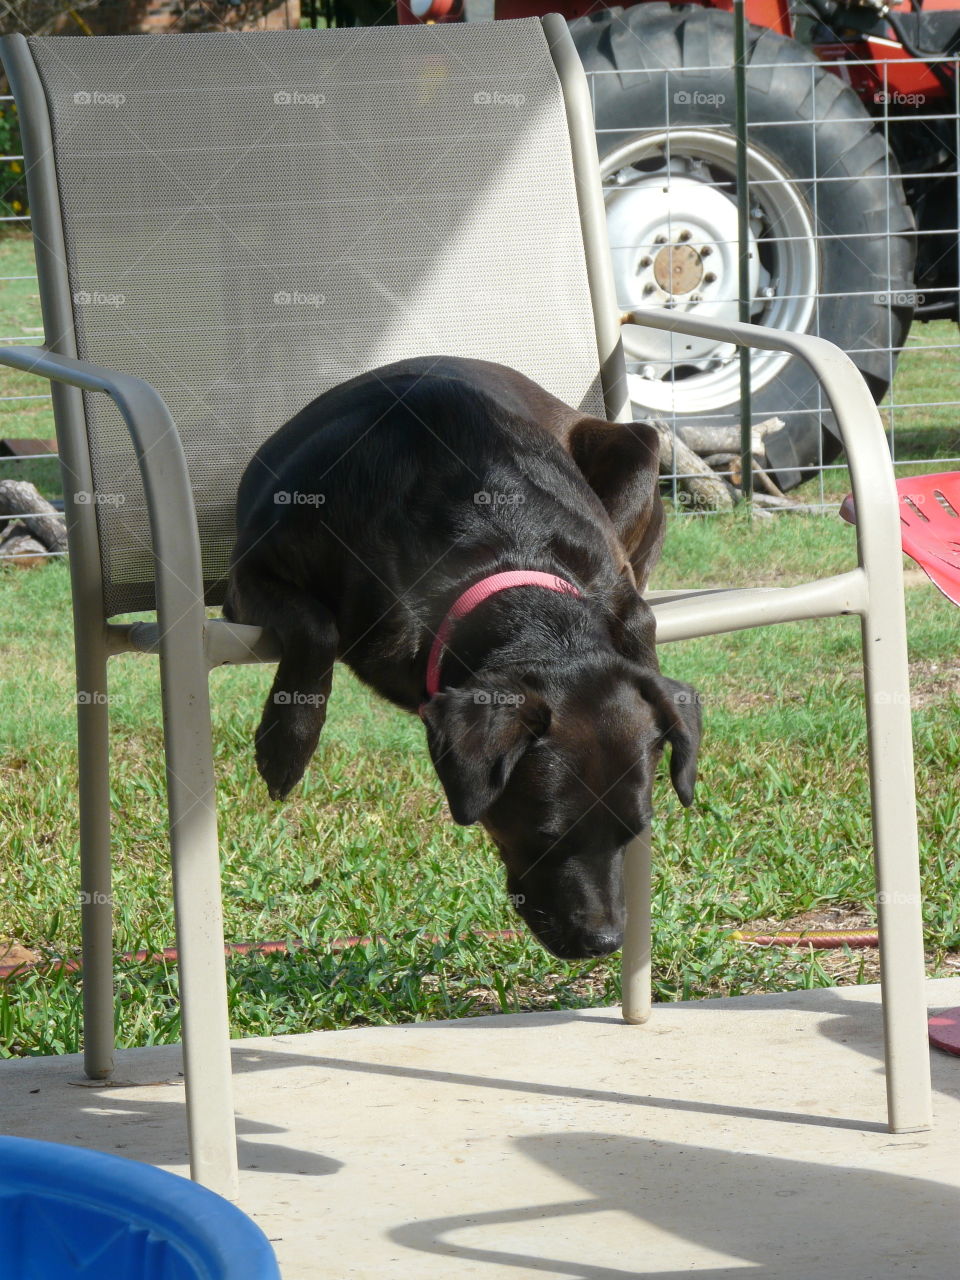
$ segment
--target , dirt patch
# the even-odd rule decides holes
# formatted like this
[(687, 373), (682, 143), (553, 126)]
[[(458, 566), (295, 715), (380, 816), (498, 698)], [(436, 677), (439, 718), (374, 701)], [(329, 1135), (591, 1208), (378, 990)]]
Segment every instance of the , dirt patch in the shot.
[[(806, 931), (833, 932), (840, 930), (871, 930), (876, 928), (876, 919), (859, 904), (840, 904), (810, 910), (785, 920), (763, 919), (745, 922), (738, 928), (753, 933), (768, 933)], [(878, 982), (880, 974), (879, 955), (877, 949), (867, 948), (850, 951), (842, 948), (834, 950), (818, 950), (816, 954), (818, 962), (837, 983)], [(764, 949), (779, 951), (786, 956), (811, 955), (811, 948), (801, 944), (794, 946), (777, 946)], [(757, 944), (743, 943), (747, 947)]]
[(35, 964), (40, 958), (39, 953), (30, 950), (15, 942), (0, 940), (0, 966), (22, 965)]
[[(916, 711), (952, 698), (960, 699), (960, 659), (942, 662), (918, 661), (910, 663), (911, 708)], [(780, 690), (749, 688), (728, 692), (716, 700), (729, 712), (745, 712), (805, 702), (808, 696), (807, 690), (797, 688)], [(862, 674), (859, 667), (845, 675), (844, 682), (862, 691)]]
[[(876, 930), (876, 918), (860, 904), (839, 904), (811, 910), (784, 920), (762, 919), (745, 922), (737, 928), (754, 933), (763, 933), (808, 931), (831, 932), (839, 930)], [(838, 985), (853, 983), (876, 983), (880, 981), (879, 952), (877, 948), (850, 950), (841, 948), (833, 950), (817, 950), (815, 954), (820, 965)], [(794, 946), (777, 946), (764, 949), (781, 952), (786, 957), (813, 954), (812, 949), (801, 944)], [(960, 953), (950, 953), (941, 957), (942, 963), (954, 970), (960, 970)], [(928, 972), (935, 959), (934, 952), (926, 952)]]
[(716, 699), (711, 694), (711, 700), (719, 701), (726, 711), (735, 713), (750, 712), (780, 706), (805, 703), (809, 693), (805, 690), (791, 689), (773, 690), (769, 689), (747, 688), (749, 689), (729, 692)]
[[(557, 1009), (557, 992), (552, 984), (561, 982), (560, 975), (549, 975), (541, 984), (516, 983), (510, 993), (510, 1012), (537, 1012)], [(563, 981), (564, 998), (580, 1000), (587, 1006), (595, 1007), (611, 1002), (606, 993), (606, 975), (601, 972), (595, 972), (579, 978)], [(500, 1014), (503, 1010), (496, 993), (488, 988), (474, 988), (465, 993), (476, 1001), (472, 1015)]]
[(960, 660), (948, 662), (916, 662), (910, 664), (911, 704), (912, 709), (919, 709), (951, 697), (960, 698)]

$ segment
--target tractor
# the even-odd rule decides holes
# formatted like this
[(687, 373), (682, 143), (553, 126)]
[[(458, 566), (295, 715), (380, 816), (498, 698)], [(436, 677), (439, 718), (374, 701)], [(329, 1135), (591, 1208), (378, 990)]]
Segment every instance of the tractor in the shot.
[[(913, 318), (958, 318), (958, 181), (957, 54), (960, 49), (960, 0), (802, 0), (746, 0), (746, 88), (750, 318), (756, 323), (798, 332), (817, 332), (850, 353), (879, 404), (889, 385)], [(734, 0), (677, 5), (645, 0), (628, 7), (514, 0), (399, 0), (399, 22), (448, 22), (527, 17), (558, 10), (564, 13), (590, 81), (618, 297), (622, 307), (663, 307), (716, 319), (736, 319), (739, 304)], [(669, 334), (627, 325), (623, 334), (632, 398), (638, 406), (680, 424), (731, 424), (739, 420), (739, 360), (732, 345), (688, 339), (680, 352)], [(803, 364), (783, 354), (755, 352), (750, 365), (754, 422), (776, 414), (785, 425), (765, 438), (767, 466), (782, 488), (792, 487), (840, 451), (820, 389)]]

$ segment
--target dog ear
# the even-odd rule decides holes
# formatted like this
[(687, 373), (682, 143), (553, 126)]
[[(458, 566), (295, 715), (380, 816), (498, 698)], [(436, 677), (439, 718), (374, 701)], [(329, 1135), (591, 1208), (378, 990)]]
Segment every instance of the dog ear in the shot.
[(503, 791), (516, 764), (533, 741), (547, 732), (551, 717), (550, 708), (539, 695), (519, 686), (497, 686), (485, 681), (479, 687), (451, 689), (434, 695), (419, 710), (425, 726), (430, 754), (447, 798), (453, 820), (460, 825), (471, 825), (481, 818)]
[(641, 693), (654, 710), (663, 736), (671, 745), (670, 773), (672, 783), (683, 805), (687, 807), (692, 805), (697, 772), (697, 762), (702, 723), (700, 695), (690, 686), (655, 673), (642, 673), (639, 682)]
[(660, 442), (656, 428), (650, 422), (613, 423), (585, 416), (570, 431), (567, 444), (572, 457), (608, 513), (634, 572), (637, 588), (642, 590), (659, 557), (664, 535), (665, 515), (659, 491), (659, 464)]

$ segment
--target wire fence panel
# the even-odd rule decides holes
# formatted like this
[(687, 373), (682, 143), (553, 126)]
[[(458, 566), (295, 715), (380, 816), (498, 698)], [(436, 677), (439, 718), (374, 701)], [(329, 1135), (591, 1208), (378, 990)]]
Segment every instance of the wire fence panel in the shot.
[[(44, 383), (4, 368), (0, 373), (0, 562), (31, 564), (66, 556), (64, 531), (59, 515), (63, 507), (49, 390)], [(0, 143), (0, 172), (5, 180), (0, 197), (0, 345), (37, 345), (43, 341), (38, 285), (29, 233), (30, 219), (26, 204), (23, 167), (12, 96), (0, 94), (0, 126), (4, 142)]]
[[(879, 402), (898, 475), (954, 469), (960, 461), (960, 218), (960, 88), (954, 58), (852, 57), (849, 45), (819, 44), (816, 58), (796, 42), (753, 30), (745, 60), (743, 108), (747, 198), (738, 215), (736, 93), (732, 23), (717, 11), (649, 5), (657, 36), (620, 53), (619, 67), (584, 55), (594, 108), (613, 265), (620, 305), (736, 321), (742, 310), (756, 323), (819, 334), (847, 350)], [(740, 362), (735, 346), (626, 325), (622, 330), (635, 415), (664, 423), (665, 482), (676, 509), (699, 512), (731, 505), (742, 493)], [(846, 471), (821, 388), (801, 364), (776, 351), (750, 355), (751, 430), (755, 503), (776, 509), (835, 510), (848, 488)], [(50, 395), (25, 376), (5, 369), (0, 376), (0, 480), (27, 480), (62, 510), (59, 475), (47, 443), (53, 435)], [(0, 158), (8, 183), (0, 210), (0, 328), (6, 345), (42, 341), (36, 278), (29, 249), (21, 156), (12, 148)], [(30, 534), (8, 500), (0, 517), (0, 533)], [(0, 98), (0, 113), (12, 111), (10, 96)], [(0, 560), (12, 557), (0, 540)]]
[[(752, 322), (825, 337), (847, 351), (879, 401), (898, 475), (953, 468), (960, 459), (960, 334), (958, 330), (958, 155), (960, 151), (960, 93), (953, 59), (854, 58), (842, 44), (814, 56), (794, 42), (766, 33), (750, 42), (745, 77), (746, 226), (738, 219), (736, 101), (732, 22), (716, 11), (653, 6), (642, 16), (647, 40), (621, 45), (619, 67), (603, 68), (601, 56), (585, 57), (594, 108), (613, 264), (621, 309), (658, 309), (731, 322), (741, 313), (740, 255), (747, 257), (747, 312)], [(638, 417), (656, 415), (669, 429), (673, 457), (667, 478), (678, 509), (703, 510), (694, 479), (707, 471), (741, 488), (739, 356), (732, 344), (693, 340), (628, 324), (622, 329), (631, 391)], [(847, 474), (822, 390), (797, 362), (779, 352), (751, 354), (751, 421), (756, 501), (768, 506), (834, 509), (847, 491)], [(904, 90), (905, 76), (926, 87)]]

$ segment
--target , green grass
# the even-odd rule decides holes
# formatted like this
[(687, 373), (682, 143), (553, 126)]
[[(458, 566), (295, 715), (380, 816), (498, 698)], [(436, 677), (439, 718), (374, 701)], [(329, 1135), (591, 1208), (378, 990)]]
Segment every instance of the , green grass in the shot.
[[(270, 805), (254, 769), (251, 737), (271, 675), (267, 668), (218, 669), (212, 676), (227, 936), (233, 941), (302, 940), (294, 956), (236, 956), (229, 962), (231, 1017), (238, 1035), (541, 1007), (572, 1007), (618, 999), (616, 961), (564, 964), (551, 958), (519, 927), (516, 937), (486, 937), (474, 931), (514, 928), (497, 859), (481, 831), (450, 824), (418, 722), (374, 698), (344, 669), (338, 669), (327, 728), (305, 782), (285, 805)], [(872, 895), (862, 705), (855, 621), (833, 620), (668, 646), (660, 650), (664, 670), (704, 691), (706, 726), (697, 805), (683, 812), (664, 778), (657, 783), (655, 986), (659, 1000), (830, 983), (837, 976), (823, 959), (744, 949), (726, 936), (739, 924), (762, 919), (784, 920), (827, 904), (854, 904), (868, 917)], [(36, 572), (0, 572), (3, 660), (0, 675), (0, 769), (4, 791), (0, 934), (45, 955), (74, 955), (78, 946), (76, 776), (68, 575), (61, 563)], [(127, 655), (112, 661), (116, 949), (157, 951), (174, 940), (165, 839), (157, 664), (150, 658)], [(949, 952), (960, 945), (960, 919), (953, 889), (951, 843), (958, 828), (957, 619), (952, 607), (930, 588), (908, 591), (912, 654), (920, 704), (915, 720), (930, 972), (944, 972)], [(850, 562), (854, 532), (834, 518), (806, 517), (753, 525), (738, 518), (672, 521), (656, 586), (689, 581), (692, 569), (709, 562), (713, 581), (741, 581), (747, 556), (786, 581)], [(77, 1048), (81, 978), (39, 971), (0, 986), (0, 1040), (6, 1053), (59, 1052)], [(178, 1036), (175, 965), (123, 962), (119, 967), (118, 1024), (122, 1044), (153, 1043)], [(384, 940), (334, 953), (328, 940), (376, 933)]]
[[(898, 363), (893, 387), (881, 403), (881, 417), (887, 432), (898, 476), (941, 470), (953, 470), (960, 455), (960, 338), (955, 322), (946, 320), (913, 325)], [(849, 473), (841, 458), (796, 490), (791, 496), (813, 503), (839, 503), (851, 488)], [(955, 460), (942, 466), (938, 460)]]
[[(0, 239), (0, 277), (5, 277), (0, 285), (0, 345), (20, 346), (43, 343), (43, 332), (33, 250), (32, 237), (27, 233), (12, 233)], [(37, 377), (5, 367), (0, 374), (0, 438), (24, 438), (53, 439), (55, 432), (48, 382)], [(62, 491), (58, 463), (55, 458), (20, 461), (0, 458), (0, 479), (30, 480), (48, 498), (59, 497)], [(33, 397), (24, 399), (6, 397)]]
[[(234, 956), (228, 961), (231, 1016), (235, 1034), (280, 1033), (324, 1027), (613, 1002), (619, 998), (617, 960), (565, 965), (548, 956), (510, 913), (497, 856), (480, 830), (453, 826), (427, 755), (420, 723), (375, 699), (344, 668), (338, 671), (327, 727), (306, 780), (285, 805), (270, 804), (253, 765), (252, 735), (272, 673), (265, 668), (218, 669), (212, 676), (226, 930), (230, 941), (297, 940), (292, 954)], [(683, 812), (665, 780), (657, 782), (654, 982), (658, 1000), (857, 981), (874, 971), (851, 956), (829, 959), (745, 949), (727, 937), (742, 922), (791, 919), (833, 905), (872, 919), (865, 742), (856, 622), (836, 619), (675, 645), (660, 651), (665, 671), (703, 690), (706, 722), (697, 804)], [(75, 733), (69, 581), (63, 562), (30, 573), (0, 568), (0, 937), (43, 956), (75, 956), (79, 945)], [(156, 660), (126, 654), (111, 661), (116, 950), (156, 952), (173, 941)], [(907, 592), (917, 699), (915, 730), (930, 973), (945, 973), (960, 942), (960, 910), (955, 904), (952, 845), (958, 829), (957, 614), (931, 587)], [(654, 586), (787, 582), (846, 567), (854, 556), (854, 531), (832, 516), (752, 520), (673, 518)], [(82, 975), (37, 968), (21, 979), (0, 983), (0, 1054), (29, 1054), (77, 1049)], [(165, 1042), (179, 1037), (175, 964), (119, 962), (117, 1028), (122, 1045)], [(36, 282), (5, 282), (0, 298), (4, 336), (40, 340)], [(948, 399), (957, 374), (927, 353), (907, 353), (900, 366), (913, 398)], [(916, 457), (956, 448), (949, 413), (930, 418), (904, 409), (897, 417), (898, 441), (915, 431)], [(0, 401), (0, 436), (53, 436), (49, 400)], [(0, 275), (30, 275), (33, 257), (28, 239), (0, 240)], [(15, 470), (55, 497), (60, 490), (54, 462), (34, 462)], [(39, 379), (6, 372), (2, 395), (44, 395)], [(333, 951), (329, 940), (374, 934), (377, 941)]]

